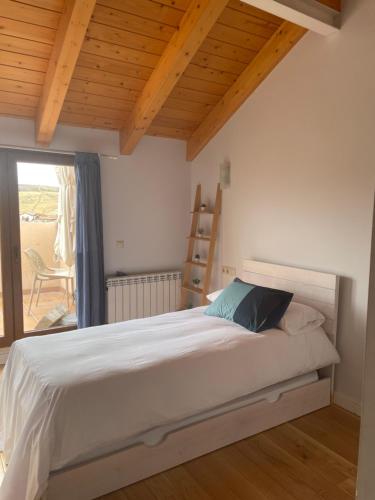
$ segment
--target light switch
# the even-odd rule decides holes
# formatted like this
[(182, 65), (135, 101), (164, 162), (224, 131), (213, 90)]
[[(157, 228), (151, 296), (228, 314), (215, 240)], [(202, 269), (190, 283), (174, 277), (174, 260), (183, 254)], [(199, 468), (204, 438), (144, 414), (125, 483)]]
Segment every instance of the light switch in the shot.
[(124, 248), (124, 240), (117, 240), (116, 243), (116, 247), (119, 248)]

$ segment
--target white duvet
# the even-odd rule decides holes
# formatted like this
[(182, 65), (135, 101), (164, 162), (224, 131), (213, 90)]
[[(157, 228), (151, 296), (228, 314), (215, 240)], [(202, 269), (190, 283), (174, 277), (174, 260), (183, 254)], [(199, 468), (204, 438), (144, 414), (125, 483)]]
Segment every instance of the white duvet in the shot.
[(280, 330), (269, 330), (260, 334), (255, 334), (229, 321), (204, 315), (202, 307), (191, 310), (65, 333), (29, 338), (14, 342), (4, 371), (0, 396), (0, 430), (3, 448), (8, 466), (0, 492), (0, 500), (34, 500), (40, 496), (46, 488), (50, 472), (95, 456), (122, 448), (129, 438), (160, 425), (179, 420), (279, 382), (339, 361), (339, 356), (321, 328), (304, 335), (290, 336)]

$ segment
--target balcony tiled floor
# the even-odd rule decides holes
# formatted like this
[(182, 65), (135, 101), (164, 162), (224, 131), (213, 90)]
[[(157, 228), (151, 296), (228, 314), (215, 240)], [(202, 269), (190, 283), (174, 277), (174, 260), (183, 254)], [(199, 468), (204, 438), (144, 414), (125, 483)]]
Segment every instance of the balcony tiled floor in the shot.
[[(27, 313), (30, 295), (26, 293), (23, 297), (24, 307), (24, 327), (25, 331), (30, 331), (34, 330), (38, 322), (50, 311), (60, 304), (66, 305), (66, 299), (64, 291), (42, 291), (40, 295), (38, 306), (35, 305), (35, 296), (34, 298), (30, 316)], [(0, 295), (0, 334), (3, 334), (3, 319), (2, 298)], [(70, 297), (70, 302), (69, 313), (75, 313), (75, 304), (72, 304), (72, 298)]]

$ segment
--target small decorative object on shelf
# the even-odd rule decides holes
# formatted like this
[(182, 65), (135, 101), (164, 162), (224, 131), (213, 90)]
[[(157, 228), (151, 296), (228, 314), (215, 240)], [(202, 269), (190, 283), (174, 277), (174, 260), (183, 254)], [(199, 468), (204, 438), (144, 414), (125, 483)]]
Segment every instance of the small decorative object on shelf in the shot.
[(199, 208), (200, 212), (204, 212), (207, 211), (207, 205), (205, 203), (201, 203)]
[(200, 254), (195, 254), (194, 259), (195, 262), (200, 262)]
[(198, 278), (194, 278), (192, 281), (194, 285), (194, 286), (198, 287), (198, 284), (199, 286), (201, 280)]
[(197, 232), (199, 237), (203, 237), (204, 233), (204, 229), (202, 228), (198, 228)]

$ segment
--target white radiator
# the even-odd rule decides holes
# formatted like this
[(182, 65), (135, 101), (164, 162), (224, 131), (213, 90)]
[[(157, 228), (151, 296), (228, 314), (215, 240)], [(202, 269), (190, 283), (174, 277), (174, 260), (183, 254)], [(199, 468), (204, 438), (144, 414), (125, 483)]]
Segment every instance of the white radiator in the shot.
[(107, 319), (108, 323), (113, 323), (127, 320), (147, 317), (174, 311), (178, 309), (180, 305), (180, 299), (182, 279), (182, 273), (178, 271), (131, 275), (120, 277), (114, 277), (108, 278), (106, 282), (107, 290)]

